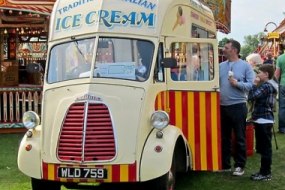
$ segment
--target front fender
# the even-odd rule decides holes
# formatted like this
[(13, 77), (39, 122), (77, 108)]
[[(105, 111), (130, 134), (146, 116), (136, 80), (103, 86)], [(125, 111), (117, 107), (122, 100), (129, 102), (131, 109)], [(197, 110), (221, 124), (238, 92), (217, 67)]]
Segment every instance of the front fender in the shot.
[[(159, 177), (163, 175), (169, 171), (171, 167), (174, 150), (176, 142), (179, 136), (183, 135), (182, 134), (181, 130), (179, 128), (171, 126), (167, 126), (162, 132), (163, 132), (163, 136), (161, 139), (156, 137), (156, 135), (157, 129), (152, 130), (152, 131), (147, 140), (143, 150), (140, 167), (140, 179), (141, 181), (145, 181), (153, 179)], [(156, 152), (154, 148), (158, 146), (162, 146), (162, 151), (160, 152)]]
[[(41, 142), (40, 138), (41, 134), (41, 126), (37, 126), (34, 130), (30, 130), (33, 134), (32, 138), (28, 138), (25, 134), (20, 144), (18, 152), (18, 159), (17, 157), (18, 166), (19, 170), (24, 173), (24, 174), (33, 178), (41, 179), (42, 178), (41, 173), (41, 151), (40, 147)], [(30, 151), (27, 151), (26, 148), (27, 145), (31, 145), (32, 147)]]

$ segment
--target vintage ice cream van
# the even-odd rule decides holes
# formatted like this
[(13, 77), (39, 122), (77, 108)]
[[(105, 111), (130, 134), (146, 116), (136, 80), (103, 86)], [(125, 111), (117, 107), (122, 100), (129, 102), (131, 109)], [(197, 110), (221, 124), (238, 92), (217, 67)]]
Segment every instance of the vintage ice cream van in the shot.
[(40, 117), (31, 111), (24, 114), (23, 123), (29, 129), (20, 144), (18, 158), (19, 169), (26, 175), (31, 176), (32, 190), (59, 190), (61, 186), (74, 187), (79, 185), (133, 182), (148, 186), (153, 190), (174, 190), (176, 172), (199, 171), (213, 171), (221, 169), (218, 63), (218, 55), (215, 22), (211, 10), (196, 0), (58, 0), (54, 6), (49, 30), (48, 59), (46, 67), (41, 114)]

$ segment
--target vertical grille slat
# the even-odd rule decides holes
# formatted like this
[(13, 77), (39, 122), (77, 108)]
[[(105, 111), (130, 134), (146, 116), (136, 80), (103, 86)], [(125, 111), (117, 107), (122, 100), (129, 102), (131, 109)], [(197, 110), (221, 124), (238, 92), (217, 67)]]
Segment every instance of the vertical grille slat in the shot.
[[(60, 160), (65, 161), (100, 161), (109, 160), (113, 159), (116, 154), (115, 142), (113, 128), (111, 119), (110, 114), (108, 108), (104, 104), (98, 103), (89, 103), (87, 112), (85, 109), (85, 103), (77, 103), (72, 105), (69, 109), (64, 120), (62, 127), (58, 145), (58, 156)], [(84, 124), (86, 124), (86, 131), (84, 136)], [(84, 121), (85, 113), (87, 114), (86, 121)], [(84, 141), (86, 143), (83, 145)], [(82, 153), (83, 149), (85, 151)]]

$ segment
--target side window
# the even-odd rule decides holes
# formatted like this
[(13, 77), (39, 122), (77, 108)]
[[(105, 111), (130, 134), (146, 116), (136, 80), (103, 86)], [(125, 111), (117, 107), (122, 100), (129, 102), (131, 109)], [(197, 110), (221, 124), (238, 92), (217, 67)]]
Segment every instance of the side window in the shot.
[(216, 35), (212, 32), (206, 30), (193, 24), (192, 27), (192, 31), (191, 33), (193, 38), (208, 38), (215, 39), (216, 37)]
[(214, 72), (213, 67), (214, 65), (213, 48), (212, 44), (204, 43), (177, 42), (171, 44), (171, 53), (172, 57), (176, 59), (178, 64), (177, 68), (171, 68), (171, 76), (172, 80), (179, 81), (211, 81), (214, 77)]

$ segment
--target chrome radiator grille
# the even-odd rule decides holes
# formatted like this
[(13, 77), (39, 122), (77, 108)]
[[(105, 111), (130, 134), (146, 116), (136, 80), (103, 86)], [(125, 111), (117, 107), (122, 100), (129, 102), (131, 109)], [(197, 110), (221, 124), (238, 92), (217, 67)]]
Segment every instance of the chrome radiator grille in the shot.
[(109, 160), (113, 159), (116, 154), (115, 141), (113, 128), (111, 119), (110, 114), (108, 109), (105, 104), (97, 103), (82, 102), (80, 103), (76, 103), (70, 106), (63, 123), (59, 139), (58, 146), (58, 158), (63, 161), (74, 161), (83, 162), (102, 161)]

